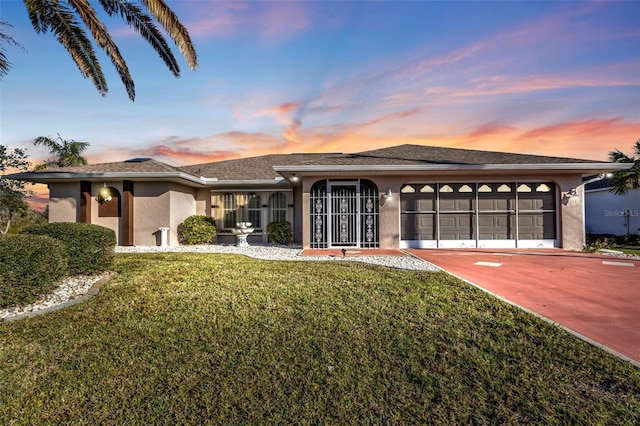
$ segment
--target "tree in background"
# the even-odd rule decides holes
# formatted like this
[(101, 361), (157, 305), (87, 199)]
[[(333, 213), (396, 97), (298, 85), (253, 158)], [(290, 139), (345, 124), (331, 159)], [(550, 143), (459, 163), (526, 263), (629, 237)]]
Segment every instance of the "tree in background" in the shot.
[[(28, 215), (29, 211), (28, 205), (23, 198), (32, 194), (26, 187), (28, 182), (10, 179), (0, 178), (0, 226), (0, 235), (8, 232), (12, 222), (17, 219)], [(27, 160), (28, 156), (24, 150), (17, 148), (10, 151), (6, 146), (0, 144), (0, 172), (3, 176), (5, 171), (27, 171), (32, 164)]]
[(621, 195), (626, 193), (627, 191), (640, 188), (640, 139), (634, 144), (634, 154), (628, 156), (617, 149), (609, 153), (609, 157), (612, 162), (623, 163), (635, 163), (630, 169), (624, 170), (619, 170), (613, 173), (611, 191), (616, 194)]
[(89, 142), (81, 142), (73, 140), (64, 140), (58, 133), (58, 138), (54, 139), (42, 136), (38, 137), (34, 140), (34, 145), (39, 146), (43, 146), (49, 149), (49, 153), (54, 157), (35, 167), (35, 171), (55, 167), (64, 167), (86, 165), (88, 160), (81, 155), (89, 146)]
[[(125, 61), (103, 22), (97, 16), (96, 11), (88, 0), (24, 0), (31, 23), (37, 33), (53, 32), (58, 40), (66, 49), (78, 67), (83, 77), (90, 78), (100, 94), (106, 96), (108, 89), (107, 82), (87, 31), (101, 49), (105, 51), (119, 75), (131, 101), (135, 100), (135, 84)], [(117, 15), (146, 40), (158, 54), (175, 77), (180, 77), (180, 68), (164, 36), (154, 23), (153, 17), (173, 40), (192, 70), (197, 69), (197, 55), (187, 30), (163, 0), (141, 0), (141, 5), (135, 4), (128, 0), (99, 0), (99, 4), (109, 16)], [(8, 71), (10, 64), (0, 48), (0, 77)], [(0, 42), (10, 43), (14, 40), (6, 35), (0, 26)]]

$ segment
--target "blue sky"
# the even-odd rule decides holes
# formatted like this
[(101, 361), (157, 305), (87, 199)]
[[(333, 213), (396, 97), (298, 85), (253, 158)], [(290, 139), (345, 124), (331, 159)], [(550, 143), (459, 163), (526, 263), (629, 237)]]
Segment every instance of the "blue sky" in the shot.
[(53, 34), (36, 34), (32, 29), (22, 0), (2, 0), (0, 17), (14, 26), (6, 31), (26, 50), (6, 46), (13, 68), (0, 84), (1, 144), (26, 148), (35, 164), (49, 155), (31, 142), (42, 135), (90, 142), (87, 156), (91, 164), (147, 155), (175, 166), (270, 153), (305, 152), (352, 152), (405, 143), (503, 151), (604, 160), (613, 147), (629, 152), (640, 133), (640, 2), (431, 2), (284, 2), (167, 1), (189, 30), (199, 55), (199, 69), (191, 72), (176, 48), (183, 75), (175, 80), (152, 49), (119, 19), (104, 18), (136, 81), (136, 101), (131, 102), (107, 57), (99, 53), (111, 89), (104, 99), (82, 75)]

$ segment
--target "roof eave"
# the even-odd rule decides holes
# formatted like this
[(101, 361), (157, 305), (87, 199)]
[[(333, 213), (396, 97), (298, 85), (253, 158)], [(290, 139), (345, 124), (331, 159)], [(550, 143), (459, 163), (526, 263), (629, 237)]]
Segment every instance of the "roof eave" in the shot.
[(87, 173), (59, 172), (53, 172), (39, 173), (28, 172), (6, 175), (3, 178), (32, 181), (38, 183), (43, 183), (67, 181), (72, 180), (87, 180), (91, 181), (98, 180), (137, 180), (146, 179), (177, 180), (185, 180), (191, 183), (195, 183), (200, 185), (204, 185), (203, 179), (183, 172), (109, 172)]
[(605, 171), (612, 171), (628, 169), (634, 164), (631, 163), (557, 163), (535, 164), (440, 164), (418, 165), (313, 165), (275, 166), (273, 167), (276, 172), (284, 174), (293, 173), (308, 173), (349, 172), (411, 172), (434, 171), (541, 171), (590, 172), (594, 170)]

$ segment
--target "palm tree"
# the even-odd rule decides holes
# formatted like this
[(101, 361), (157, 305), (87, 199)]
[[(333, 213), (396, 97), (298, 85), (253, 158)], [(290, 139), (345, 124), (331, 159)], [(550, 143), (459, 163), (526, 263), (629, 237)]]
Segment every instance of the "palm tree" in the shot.
[(87, 159), (80, 154), (89, 147), (89, 142), (80, 142), (72, 140), (64, 140), (58, 133), (58, 139), (53, 139), (41, 136), (34, 140), (34, 145), (41, 145), (49, 149), (50, 154), (54, 155), (54, 159), (49, 159), (46, 162), (35, 167), (35, 171), (53, 167), (63, 167), (83, 165), (87, 164)]
[(13, 26), (4, 20), (0, 20), (0, 78), (5, 76), (9, 71), (11, 67), (11, 63), (9, 62), (8, 58), (5, 53), (4, 44), (11, 44), (18, 47), (23, 47), (18, 43), (10, 36), (4, 33), (4, 30), (2, 30), (2, 27), (11, 27)]
[(640, 188), (640, 139), (634, 144), (634, 154), (631, 156), (626, 155), (617, 149), (609, 153), (609, 157), (612, 162), (623, 163), (635, 163), (630, 169), (616, 171), (613, 174), (611, 192), (621, 195), (626, 193), (627, 191)]
[[(98, 91), (104, 97), (108, 91), (108, 86), (100, 64), (96, 56), (92, 43), (87, 34), (88, 29), (98, 46), (104, 50), (117, 70), (131, 100), (135, 100), (135, 85), (126, 63), (103, 22), (98, 18), (95, 10), (88, 0), (24, 0), (31, 23), (36, 32), (41, 33), (52, 31), (74, 60), (84, 78), (90, 78)], [(156, 26), (151, 16), (156, 20), (173, 40), (193, 71), (197, 68), (197, 55), (187, 30), (163, 0), (140, 0), (149, 14), (145, 13), (141, 7), (126, 0), (99, 0), (100, 5), (109, 16), (118, 15), (151, 45), (175, 77), (180, 77), (180, 68), (164, 36)], [(7, 41), (7, 37), (0, 31), (0, 41)], [(8, 64), (5, 58), (0, 57), (0, 72), (2, 63)]]

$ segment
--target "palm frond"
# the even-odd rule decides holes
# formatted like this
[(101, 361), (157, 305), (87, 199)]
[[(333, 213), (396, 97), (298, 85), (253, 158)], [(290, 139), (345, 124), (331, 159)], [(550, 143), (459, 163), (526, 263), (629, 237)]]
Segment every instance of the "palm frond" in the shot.
[(633, 158), (630, 157), (619, 150), (615, 149), (614, 151), (609, 152), (609, 158), (611, 162), (622, 163), (630, 163), (634, 162)]
[(87, 165), (87, 160), (81, 154), (89, 147), (89, 143), (72, 140), (65, 140), (58, 134), (57, 140), (47, 137), (41, 136), (34, 139), (34, 145), (41, 145), (49, 149), (49, 153), (53, 155), (55, 159), (51, 159), (40, 165), (36, 166), (36, 170), (39, 170), (52, 167), (62, 167), (82, 165)]
[(84, 78), (90, 77), (98, 92), (104, 97), (108, 91), (108, 86), (92, 45), (84, 30), (76, 19), (73, 11), (60, 2), (43, 0), (25, 0), (29, 17), (36, 32), (46, 32), (50, 30), (55, 34), (58, 40), (70, 54)]
[(4, 77), (8, 73), (12, 66), (12, 65), (5, 53), (4, 44), (10, 44), (19, 47), (23, 47), (10, 36), (4, 32), (4, 29), (1, 29), (3, 27), (12, 27), (12, 25), (5, 21), (1, 20), (0, 19), (0, 78)]
[(197, 59), (197, 55), (195, 49), (188, 32), (171, 9), (167, 6), (163, 0), (141, 0), (151, 14), (163, 27), (174, 41), (176, 45), (184, 57), (191, 70), (195, 70), (198, 66)]
[(104, 25), (97, 17), (96, 13), (87, 0), (68, 0), (70, 4), (75, 10), (85, 24), (100, 47), (106, 52), (119, 75), (127, 91), (129, 98), (133, 101), (135, 98), (135, 85), (124, 59), (120, 53), (118, 48), (111, 37), (107, 29)]
[(118, 14), (151, 45), (175, 77), (179, 77), (180, 73), (179, 65), (163, 35), (154, 24), (152, 18), (136, 5), (126, 1), (116, 0), (101, 0), (102, 6), (109, 15)]
[(53, 139), (49, 137), (40, 136), (33, 140), (34, 146), (43, 146), (48, 149), (50, 154), (53, 154), (62, 149), (62, 145), (57, 142)]
[(4, 48), (0, 47), (0, 78), (1, 78), (8, 74), (8, 73), (12, 66), (11, 62), (9, 62), (8, 58), (4, 52)]

